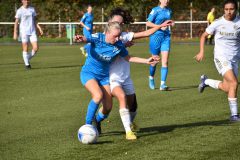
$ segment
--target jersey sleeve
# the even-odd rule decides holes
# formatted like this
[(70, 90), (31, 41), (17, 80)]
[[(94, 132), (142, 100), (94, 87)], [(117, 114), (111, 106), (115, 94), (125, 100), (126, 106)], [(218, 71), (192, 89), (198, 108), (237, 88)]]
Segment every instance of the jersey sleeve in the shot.
[(85, 23), (84, 22), (86, 18), (86, 15), (84, 14), (80, 21), (81, 22)]
[(20, 19), (21, 17), (21, 10), (18, 9), (15, 16), (16, 19)]
[(36, 17), (37, 16), (36, 11), (33, 7), (33, 16)]
[(92, 35), (88, 37), (84, 37), (86, 38), (88, 43), (95, 43), (99, 42), (99, 33), (94, 33), (96, 34), (90, 34)]
[(157, 11), (154, 9), (153, 8), (149, 15), (147, 19), (147, 21), (153, 22), (157, 14)]
[(219, 22), (215, 21), (209, 25), (206, 29), (206, 32), (211, 35), (213, 35), (215, 32), (218, 25), (218, 23)]
[(122, 32), (120, 38), (120, 39), (124, 45), (126, 43), (129, 41), (132, 41), (134, 36), (134, 32)]

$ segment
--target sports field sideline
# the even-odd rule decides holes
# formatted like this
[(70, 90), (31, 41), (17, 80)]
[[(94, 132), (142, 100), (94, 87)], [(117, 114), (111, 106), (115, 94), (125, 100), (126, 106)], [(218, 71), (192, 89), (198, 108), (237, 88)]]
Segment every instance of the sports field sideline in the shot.
[[(77, 138), (77, 129), (84, 124), (86, 111), (90, 96), (79, 80), (79, 74), (80, 68), (84, 63), (85, 58), (81, 55), (78, 45), (70, 46), (41, 46), (38, 55), (31, 61), (32, 69), (27, 71), (23, 65), (20, 45), (14, 46), (0, 46), (0, 156), (0, 160), (25, 159), (75, 159), (84, 160), (88, 159), (131, 160), (167, 159), (172, 160), (203, 159), (225, 160), (240, 159), (240, 123), (229, 123), (229, 108), (225, 93), (208, 88), (201, 95), (197, 89), (200, 75), (204, 73), (215, 79), (220, 79), (213, 62), (213, 46), (206, 46), (206, 59), (201, 63), (197, 63), (193, 58), (199, 49), (199, 45), (181, 44), (172, 44), (169, 65), (168, 85), (172, 91), (162, 92), (157, 89), (152, 91), (148, 87), (148, 66), (140, 64), (131, 64), (131, 73), (135, 87), (139, 106), (136, 121), (139, 127), (137, 141), (126, 141), (123, 127), (120, 119), (116, 99), (114, 103), (114, 108), (109, 117), (102, 125), (103, 133), (99, 138), (97, 144), (91, 145), (82, 145)], [(143, 57), (149, 57), (147, 42), (146, 45), (136, 45), (129, 49), (132, 55)], [(159, 82), (159, 70), (156, 74), (156, 82)]]

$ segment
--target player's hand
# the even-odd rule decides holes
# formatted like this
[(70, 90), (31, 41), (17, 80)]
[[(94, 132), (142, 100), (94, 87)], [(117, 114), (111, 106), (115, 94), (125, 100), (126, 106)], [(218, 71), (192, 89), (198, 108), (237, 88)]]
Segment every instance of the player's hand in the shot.
[(151, 56), (149, 59), (148, 57), (147, 64), (154, 65), (155, 65), (160, 62), (158, 60), (154, 60), (153, 56), (152, 58)]
[(88, 30), (90, 30), (90, 28), (86, 26), (85, 28)]
[(194, 58), (194, 60), (195, 58), (197, 62), (201, 62), (202, 61), (204, 57), (204, 53), (200, 51)]
[(43, 33), (42, 29), (39, 29), (39, 32), (42, 37)]
[(171, 20), (168, 20), (164, 21), (161, 25), (162, 27), (166, 27), (172, 25), (172, 23), (175, 23)]
[(132, 41), (128, 41), (125, 43), (125, 47), (130, 47), (134, 45), (134, 42)]
[(160, 61), (160, 56), (158, 55), (152, 55), (152, 58), (157, 61)]
[(13, 37), (14, 40), (17, 40), (18, 39), (18, 35), (15, 33)]
[(85, 42), (86, 40), (86, 38), (84, 36), (80, 35), (75, 35), (74, 39), (76, 43), (77, 42)]

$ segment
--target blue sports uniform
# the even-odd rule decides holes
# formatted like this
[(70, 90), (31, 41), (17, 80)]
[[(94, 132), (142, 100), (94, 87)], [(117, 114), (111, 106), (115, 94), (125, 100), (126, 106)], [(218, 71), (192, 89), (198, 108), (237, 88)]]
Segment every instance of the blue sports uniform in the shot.
[(94, 17), (93, 14), (85, 13), (81, 19), (80, 22), (83, 22), (86, 26), (90, 28), (90, 30), (87, 30), (84, 26), (83, 31), (83, 35), (86, 37), (91, 36), (93, 28), (93, 21)]
[[(170, 35), (171, 37), (170, 31), (168, 27), (164, 28), (166, 29), (160, 29), (150, 36), (150, 40), (149, 45), (150, 51), (152, 55), (158, 55), (163, 51), (169, 52), (170, 50)], [(170, 20), (172, 15), (172, 11), (170, 8), (166, 7), (162, 8), (160, 6), (156, 6), (158, 7), (153, 8), (147, 19), (148, 21), (158, 25), (162, 24), (164, 21), (169, 20)], [(160, 71), (161, 75), (161, 81), (160, 90), (166, 90), (167, 88), (167, 86), (165, 84), (167, 78), (168, 72), (168, 67), (162, 67)], [(151, 89), (155, 89), (154, 79), (153, 78), (155, 74), (156, 66), (151, 66), (150, 64), (149, 71), (150, 75), (149, 80), (149, 86)]]
[[(87, 41), (92, 44), (87, 48), (88, 50), (88, 55), (85, 63), (81, 70), (80, 77), (82, 84), (85, 85), (89, 80), (94, 79), (97, 81), (100, 86), (107, 85), (109, 85), (109, 72), (110, 64), (119, 54), (122, 58), (128, 55), (128, 52), (125, 47), (122, 43), (121, 41), (117, 41), (114, 45), (110, 44), (105, 41), (105, 34), (101, 33), (97, 33), (87, 37)], [(86, 124), (92, 124), (92, 122), (99, 105), (99, 103), (94, 102), (92, 98), (89, 104), (86, 116)], [(99, 122), (105, 119), (109, 115), (103, 115), (103, 114), (99, 112), (96, 117), (97, 122)]]
[[(158, 54), (162, 51), (169, 51), (170, 49), (170, 32), (168, 28), (166, 30), (162, 30), (160, 29), (150, 36), (150, 52), (154, 55), (160, 55)], [(161, 8), (160, 6), (156, 6), (158, 7), (153, 8), (150, 14), (149, 15), (147, 20), (155, 24), (159, 25), (165, 21), (171, 19), (172, 11), (169, 7)]]
[(115, 59), (117, 55), (124, 57), (128, 55), (128, 52), (125, 47), (122, 43), (121, 41), (117, 41), (114, 45), (112, 44), (106, 43), (105, 38), (105, 34), (101, 33), (98, 33), (91, 35), (91, 37), (87, 37), (87, 41), (92, 44), (88, 48), (88, 56), (84, 65), (82, 68), (81, 75), (81, 81), (84, 86), (88, 80), (93, 79), (97, 80), (100, 86), (101, 85), (105, 85), (109, 84), (109, 71), (110, 63)]

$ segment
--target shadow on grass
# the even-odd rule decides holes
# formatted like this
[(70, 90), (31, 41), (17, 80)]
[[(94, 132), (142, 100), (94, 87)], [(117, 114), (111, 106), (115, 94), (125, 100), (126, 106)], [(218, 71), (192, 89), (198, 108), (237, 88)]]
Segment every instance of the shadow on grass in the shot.
[(231, 124), (229, 120), (227, 118), (226, 120), (212, 121), (208, 121), (192, 123), (183, 124), (175, 125), (158, 126), (147, 127), (145, 128), (140, 128), (139, 132), (138, 133), (138, 137), (142, 137), (147, 136), (158, 134), (170, 132), (174, 130), (174, 129), (181, 128), (191, 128), (203, 126), (218, 126), (222, 125)]
[[(174, 87), (169, 87), (168, 90), (165, 91), (170, 91), (183, 90), (189, 89), (198, 88), (198, 85), (190, 85), (192, 86), (188, 86)], [(158, 87), (158, 89), (159, 89), (159, 88)]]
[(100, 135), (99, 137), (111, 136), (120, 135), (125, 135), (125, 132), (121, 131), (113, 131), (109, 132), (105, 132), (101, 134)]
[(98, 142), (94, 143), (94, 145), (98, 145), (107, 144), (113, 143), (113, 141), (96, 141)]
[(0, 66), (6, 66), (11, 65), (15, 65), (24, 64), (20, 62), (15, 62), (17, 63), (4, 63), (0, 64)]
[(65, 65), (61, 66), (57, 66), (45, 67), (38, 67), (40, 68), (36, 67), (37, 68), (33, 67), (32, 70), (46, 69), (49, 69), (54, 68), (52, 69), (65, 68), (69, 68), (80, 67), (83, 65)]

